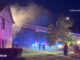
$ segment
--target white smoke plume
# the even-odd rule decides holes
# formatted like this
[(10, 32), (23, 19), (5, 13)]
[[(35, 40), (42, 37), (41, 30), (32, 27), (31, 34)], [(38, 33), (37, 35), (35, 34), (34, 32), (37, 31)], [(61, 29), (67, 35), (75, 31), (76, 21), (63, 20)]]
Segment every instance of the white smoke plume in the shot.
[(25, 7), (22, 7), (17, 5), (11, 6), (11, 10), (13, 18), (13, 19), (15, 23), (13, 26), (13, 34), (16, 34), (16, 32), (19, 32), (21, 28), (21, 26), (22, 28), (24, 24), (30, 23), (35, 21), (35, 18), (38, 17), (36, 16), (40, 14), (49, 15), (48, 11), (44, 9), (40, 6), (36, 5), (35, 3), (31, 3), (31, 4)]

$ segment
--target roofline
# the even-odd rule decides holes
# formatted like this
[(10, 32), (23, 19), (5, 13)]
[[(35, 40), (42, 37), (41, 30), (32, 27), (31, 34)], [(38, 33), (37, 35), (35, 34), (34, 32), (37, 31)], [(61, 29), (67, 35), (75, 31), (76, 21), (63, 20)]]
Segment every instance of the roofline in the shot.
[(9, 10), (9, 14), (10, 14), (12, 20), (12, 24), (14, 24), (15, 23), (13, 19), (12, 14), (10, 8), (10, 7), (11, 6), (7, 5)]

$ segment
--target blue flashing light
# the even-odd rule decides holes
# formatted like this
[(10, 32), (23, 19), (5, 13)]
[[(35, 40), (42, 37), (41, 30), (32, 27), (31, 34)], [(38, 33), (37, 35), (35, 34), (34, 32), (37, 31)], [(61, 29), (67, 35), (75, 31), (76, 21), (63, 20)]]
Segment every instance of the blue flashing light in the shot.
[(33, 47), (38, 46), (38, 45), (37, 41), (36, 43), (32, 44)]
[(12, 42), (13, 44), (17, 44), (17, 42), (15, 41)]
[(62, 42), (58, 42), (57, 45), (59, 48), (63, 48), (63, 43)]
[(37, 41), (35, 44), (36, 45), (38, 45)]
[(62, 42), (61, 41), (57, 43), (58, 46), (58, 44), (62, 45), (64, 43)]
[(33, 47), (36, 45), (32, 44)]
[(40, 44), (43, 45), (43, 43)]

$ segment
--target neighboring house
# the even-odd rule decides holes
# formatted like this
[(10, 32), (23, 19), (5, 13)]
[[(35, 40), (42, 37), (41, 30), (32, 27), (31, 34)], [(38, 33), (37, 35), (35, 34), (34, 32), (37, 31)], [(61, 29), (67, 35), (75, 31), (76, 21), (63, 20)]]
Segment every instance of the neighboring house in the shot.
[(12, 24), (14, 23), (11, 13), (9, 6), (6, 4), (0, 4), (0, 48), (11, 48), (12, 46)]
[(80, 34), (76, 33), (71, 33), (74, 39), (79, 40), (80, 40)]

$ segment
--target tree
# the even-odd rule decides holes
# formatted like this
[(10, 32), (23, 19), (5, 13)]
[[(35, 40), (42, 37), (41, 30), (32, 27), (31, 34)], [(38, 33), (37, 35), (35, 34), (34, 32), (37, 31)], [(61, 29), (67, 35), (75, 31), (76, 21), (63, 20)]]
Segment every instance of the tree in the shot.
[(69, 29), (73, 24), (74, 23), (70, 20), (66, 20), (66, 17), (62, 16), (61, 15), (57, 21), (56, 27), (58, 31), (58, 36), (62, 36), (64, 42), (66, 42), (70, 41), (71, 37), (71, 33), (70, 35), (71, 30)]
[(50, 32), (47, 36), (47, 42), (50, 46), (54, 44), (52, 43), (56, 43), (58, 37), (62, 39), (64, 43), (65, 42), (68, 42), (66, 43), (71, 42), (73, 41), (70, 33), (72, 31), (68, 28), (71, 27), (73, 23), (72, 22), (71, 20), (66, 20), (66, 17), (62, 16), (59, 16), (59, 17), (56, 23), (56, 26), (51, 25), (50, 24), (48, 28), (50, 29)]
[(50, 33), (47, 34), (47, 37), (46, 42), (51, 46), (55, 43), (57, 38), (56, 35), (56, 28), (51, 24), (47, 27), (50, 29)]

